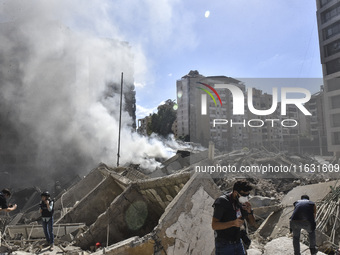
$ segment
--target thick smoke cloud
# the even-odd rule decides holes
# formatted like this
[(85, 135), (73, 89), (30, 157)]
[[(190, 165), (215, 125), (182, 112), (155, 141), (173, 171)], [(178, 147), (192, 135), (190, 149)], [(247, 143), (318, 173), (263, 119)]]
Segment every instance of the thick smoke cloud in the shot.
[[(90, 1), (94, 6), (82, 1), (27, 1), (11, 0), (1, 2), (0, 47), (0, 114), (3, 121), (1, 129), (6, 130), (5, 136), (13, 138), (4, 139), (12, 145), (2, 144), (7, 147), (7, 154), (13, 154), (23, 167), (9, 169), (3, 165), (1, 171), (8, 171), (12, 176), (12, 182), (28, 186), (38, 183), (47, 178), (52, 179), (79, 173), (85, 173), (102, 161), (114, 167), (116, 163), (118, 132), (119, 92), (120, 80), (123, 71), (126, 90), (133, 84), (134, 69), (137, 73), (146, 66), (145, 57), (142, 52), (132, 52), (131, 48), (117, 32), (119, 29), (109, 23), (105, 9), (106, 1), (102, 1), (98, 7), (98, 1)], [(124, 112), (122, 117), (123, 125), (121, 144), (121, 163), (129, 162), (146, 164), (145, 157), (167, 157), (169, 152), (158, 139), (147, 140), (131, 132), (130, 126), (132, 121), (128, 113)], [(110, 33), (110, 39), (87, 33), (85, 27), (95, 26), (95, 31)], [(155, 162), (150, 162), (144, 167), (155, 168)], [(70, 29), (67, 23), (77, 26), (79, 30)], [(91, 25), (89, 16), (93, 15), (93, 20)], [(72, 15), (79, 17), (71, 20)], [(133, 65), (137, 62), (141, 67)], [(14, 146), (12, 140), (15, 136)]]

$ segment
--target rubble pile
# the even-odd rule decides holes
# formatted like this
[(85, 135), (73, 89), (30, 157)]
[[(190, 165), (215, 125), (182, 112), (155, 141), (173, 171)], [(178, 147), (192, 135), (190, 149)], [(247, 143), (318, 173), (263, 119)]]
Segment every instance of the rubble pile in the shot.
[[(171, 254), (175, 255), (188, 254), (214, 254), (214, 233), (211, 227), (212, 207), (213, 201), (224, 192), (230, 191), (236, 178), (247, 178), (254, 186), (250, 199), (259, 228), (250, 230), (252, 245), (247, 254), (262, 255), (273, 254), (273, 247), (278, 246), (277, 254), (287, 254), (287, 250), (292, 248), (292, 240), (289, 234), (289, 218), (293, 210), (293, 203), (300, 198), (301, 194), (308, 194), (318, 207), (318, 227), (317, 238), (319, 247), (335, 248), (334, 244), (339, 243), (339, 201), (340, 193), (339, 184), (335, 181), (329, 181), (329, 176), (307, 173), (303, 175), (288, 173), (285, 177), (250, 173), (242, 175), (235, 173), (220, 175), (197, 173), (194, 167), (212, 165), (230, 165), (238, 167), (248, 165), (296, 165), (318, 163), (309, 156), (293, 155), (286, 153), (275, 153), (264, 150), (243, 150), (213, 156), (206, 151), (190, 152), (181, 150), (173, 157), (164, 162), (162, 167), (151, 173), (135, 164), (130, 164), (124, 167), (113, 168), (101, 163), (86, 176), (66, 189), (56, 193), (55, 201), (54, 230), (56, 246), (52, 253), (43, 246), (44, 238), (37, 205), (40, 199), (40, 188), (34, 188), (20, 192), (14, 202), (26, 205), (14, 215), (2, 214), (0, 219), (6, 227), (1, 229), (1, 253), (10, 253), (15, 251), (26, 252), (31, 254), (44, 253), (84, 254), (85, 251), (89, 253), (114, 255), (121, 254)], [(104, 247), (98, 250), (95, 244), (99, 242)], [(308, 239), (302, 238), (303, 243), (308, 244)]]
[[(280, 237), (288, 237), (292, 243), (291, 235), (289, 229), (289, 219), (294, 209), (293, 204), (296, 201), (300, 199), (301, 195), (308, 194), (311, 200), (315, 202), (317, 206), (317, 224), (316, 235), (317, 245), (320, 251), (323, 251), (327, 254), (331, 254), (338, 247), (336, 238), (334, 244), (328, 233), (319, 227), (324, 214), (321, 206), (332, 197), (334, 199), (334, 191), (339, 189), (339, 183), (336, 181), (328, 181), (330, 182), (325, 182), (297, 187), (288, 192), (281, 201), (277, 210), (271, 212), (265, 220), (252, 236), (252, 240), (257, 244), (257, 249), (259, 246), (262, 251), (266, 250), (264, 248), (267, 243)], [(303, 231), (301, 240), (304, 244), (308, 245), (308, 234)], [(306, 254), (308, 254), (308, 250)]]
[(55, 254), (60, 253), (69, 255), (82, 254), (85, 252), (78, 247), (74, 246), (70, 242), (64, 241), (61, 239), (56, 239), (54, 251), (51, 251), (47, 245), (45, 245), (45, 240), (38, 239), (33, 241), (29, 241), (22, 239), (15, 240), (15, 239), (10, 240), (10, 241), (2, 239), (0, 250), (0, 254), (37, 254), (41, 253), (48, 254)]
[(318, 221), (317, 228), (318, 229), (328, 236), (330, 241), (334, 244), (338, 244), (340, 240), (340, 186), (337, 187), (331, 187), (331, 192), (318, 204), (317, 223)]
[[(231, 190), (232, 186), (236, 179), (244, 178), (251, 182), (255, 187), (254, 194), (269, 197), (273, 197), (280, 199), (296, 186), (312, 184), (338, 178), (337, 173), (308, 172), (306, 167), (312, 165), (316, 166), (321, 164), (316, 159), (308, 155), (293, 155), (288, 152), (281, 152), (277, 153), (268, 151), (264, 149), (244, 149), (242, 150), (234, 151), (229, 153), (216, 156), (212, 161), (205, 163), (207, 164), (225, 166), (236, 166), (237, 172), (233, 173), (213, 173), (212, 176), (221, 190)], [(276, 171), (278, 172), (261, 172), (260, 169), (265, 166), (278, 167), (277, 169), (281, 169), (284, 167), (289, 172)], [(248, 166), (257, 167), (258, 172), (239, 172), (241, 166)]]
[[(247, 251), (247, 255), (274, 255), (272, 254), (281, 255), (294, 254), (293, 246), (292, 245), (292, 239), (287, 237), (280, 237), (270, 241), (260, 248), (252, 248)], [(310, 252), (308, 246), (304, 244), (301, 244), (301, 255), (310, 255)], [(317, 255), (323, 255), (326, 253), (318, 252)]]

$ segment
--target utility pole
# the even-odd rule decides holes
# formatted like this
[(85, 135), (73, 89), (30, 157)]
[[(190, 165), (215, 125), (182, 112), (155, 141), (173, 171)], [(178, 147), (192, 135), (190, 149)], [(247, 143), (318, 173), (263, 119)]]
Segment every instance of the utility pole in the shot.
[(117, 162), (117, 167), (119, 167), (120, 150), (120, 144), (121, 128), (121, 122), (122, 108), (122, 104), (123, 88), (123, 71), (121, 74), (121, 88), (120, 103), (120, 107), (119, 124), (119, 130), (118, 141), (118, 145)]

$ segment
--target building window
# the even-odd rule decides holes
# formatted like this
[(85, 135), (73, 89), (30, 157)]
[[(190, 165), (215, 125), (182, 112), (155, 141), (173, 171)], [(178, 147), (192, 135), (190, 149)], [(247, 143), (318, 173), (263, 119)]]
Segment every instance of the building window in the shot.
[(320, 0), (320, 6), (322, 7), (331, 1), (333, 0)]
[(328, 21), (332, 19), (340, 14), (340, 4), (338, 4), (334, 6), (330, 9), (326, 11), (321, 14), (322, 22), (322, 23), (326, 23)]
[(334, 132), (333, 135), (333, 140), (332, 138), (333, 144), (334, 145), (340, 145), (340, 132)]
[(340, 22), (337, 22), (333, 24), (323, 30), (324, 38), (325, 40), (330, 38), (340, 33)]
[(330, 80), (327, 81), (327, 85), (326, 87), (328, 92), (335, 91), (335, 90), (339, 90), (340, 88), (340, 77), (335, 77), (337, 78), (334, 78)]
[(340, 71), (340, 58), (337, 58), (337, 59), (327, 62), (326, 65), (327, 75)]
[(340, 40), (336, 40), (338, 41), (335, 41), (325, 46), (325, 53), (327, 57), (335, 54), (339, 52), (340, 52)]
[(338, 96), (334, 96), (330, 98), (331, 100), (331, 109), (335, 109), (340, 108), (340, 95), (336, 95)]
[(340, 127), (340, 113), (336, 114), (331, 115), (332, 127)]

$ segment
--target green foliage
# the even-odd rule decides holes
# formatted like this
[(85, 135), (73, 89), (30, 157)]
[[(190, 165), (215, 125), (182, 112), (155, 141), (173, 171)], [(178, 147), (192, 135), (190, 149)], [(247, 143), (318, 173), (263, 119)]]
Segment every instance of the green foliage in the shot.
[(149, 124), (148, 128), (150, 135), (151, 133), (155, 133), (165, 137), (172, 133), (173, 133), (172, 128), (172, 126), (177, 116), (176, 112), (173, 108), (175, 103), (171, 100), (167, 100), (165, 104), (158, 107), (158, 112), (151, 115), (151, 121)]

